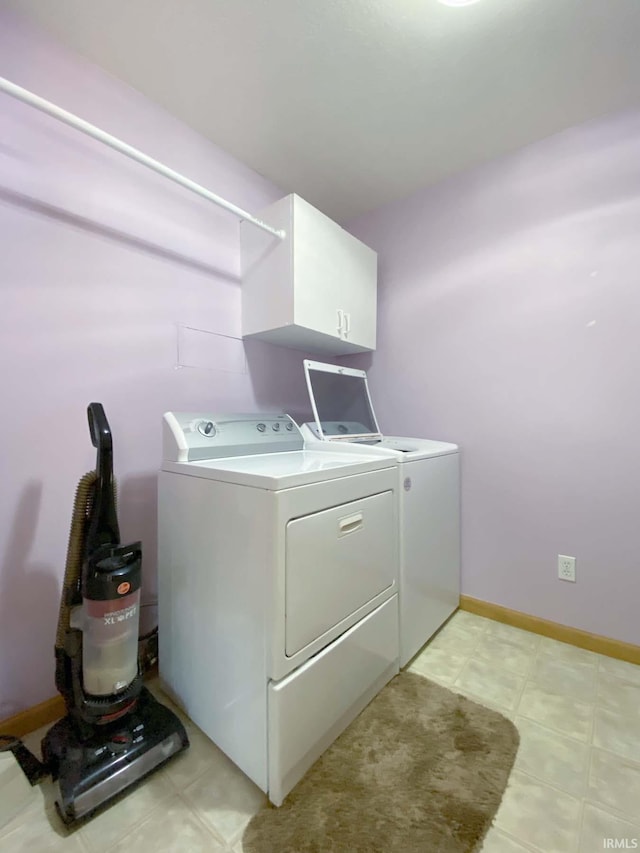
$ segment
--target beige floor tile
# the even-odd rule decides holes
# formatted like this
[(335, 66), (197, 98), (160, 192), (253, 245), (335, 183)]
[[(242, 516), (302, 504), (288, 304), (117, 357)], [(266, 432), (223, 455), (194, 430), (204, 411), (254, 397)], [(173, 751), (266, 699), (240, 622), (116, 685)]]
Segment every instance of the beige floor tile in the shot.
[(160, 807), (113, 848), (111, 853), (227, 853), (227, 847), (219, 837), (204, 825), (180, 797), (176, 796), (169, 803), (167, 808)]
[(594, 708), (589, 704), (547, 690), (531, 682), (527, 681), (517, 710), (519, 715), (526, 717), (558, 732), (585, 742), (589, 740), (591, 733)]
[(600, 670), (608, 673), (636, 685), (640, 685), (640, 666), (627, 662), (608, 657), (601, 656), (599, 663)]
[(600, 670), (598, 674), (596, 704), (614, 712), (630, 715), (640, 715), (640, 685), (620, 679), (606, 671)]
[(197, 814), (229, 844), (233, 844), (241, 834), (252, 816), (266, 803), (266, 795), (228, 759), (223, 756), (223, 760), (218, 761), (214, 767), (185, 789), (184, 796)]
[(428, 647), (411, 662), (409, 670), (425, 676), (434, 680), (443, 685), (451, 685), (461, 670), (467, 660), (466, 656), (455, 652), (449, 652), (442, 649)]
[[(580, 836), (579, 853), (599, 853), (607, 849), (640, 849), (640, 827), (632, 824), (600, 808), (586, 803), (584, 809), (581, 835)], [(617, 839), (619, 846), (614, 848), (614, 843)], [(608, 846), (604, 846), (609, 842)]]
[(481, 853), (530, 853), (534, 849), (530, 846), (525, 847), (520, 843), (511, 838), (493, 826), (489, 830), (485, 838), (481, 849)]
[(584, 797), (590, 750), (589, 745), (564, 736), (518, 715), (515, 722), (521, 737), (515, 767), (576, 797)]
[(484, 632), (493, 621), (463, 610), (457, 610), (446, 624), (451, 627), (462, 628), (468, 631)]
[(562, 642), (546, 637), (541, 637), (540, 640), (539, 650), (541, 654), (551, 655), (557, 658), (571, 662), (580, 663), (584, 665), (598, 666), (600, 656), (593, 652)]
[(621, 714), (603, 708), (597, 707), (595, 713), (593, 742), (594, 746), (602, 748), (635, 762), (640, 763), (640, 716)]
[(581, 801), (552, 787), (545, 785), (518, 771), (513, 771), (495, 820), (496, 828), (504, 830), (519, 841), (532, 844), (545, 853), (572, 853), (575, 849), (578, 835)]
[(523, 676), (527, 675), (532, 668), (535, 658), (535, 648), (525, 648), (521, 645), (514, 644), (506, 637), (487, 632), (480, 639), (473, 653), (474, 658), (484, 660), (501, 668), (507, 669)]
[(481, 638), (484, 636), (484, 631), (473, 630), (467, 630), (464, 625), (458, 626), (452, 624), (447, 625), (432, 638), (429, 642), (427, 648), (432, 649), (442, 649), (446, 651), (467, 656), (471, 654)]
[(467, 691), (480, 698), (510, 710), (515, 708), (524, 682), (524, 678), (514, 673), (481, 660), (470, 659), (454, 682), (453, 689), (460, 688), (463, 692)]
[(548, 654), (539, 653), (529, 677), (532, 682), (549, 691), (590, 703), (595, 702), (596, 689), (597, 667)]
[(0, 753), (0, 835), (6, 826), (31, 805), (43, 802), (37, 790), (30, 785), (16, 761), (12, 753)]
[(77, 830), (68, 830), (54, 811), (44, 809), (42, 796), (38, 801), (33, 803), (5, 828), (0, 835), (0, 853), (60, 853), (86, 853), (86, 849)]
[(494, 636), (499, 637), (508, 642), (524, 649), (537, 649), (541, 638), (536, 634), (498, 622), (490, 622), (486, 632)]
[(477, 695), (468, 690), (451, 684), (448, 689), (463, 696), (471, 701), (484, 707), (495, 711), (508, 719), (513, 720), (515, 716), (515, 712), (511, 709), (488, 699)]
[(163, 769), (148, 777), (136, 787), (123, 794), (120, 798), (90, 820), (81, 828), (80, 833), (92, 853), (103, 853), (122, 838), (161, 804), (175, 796), (175, 790), (169, 781)]
[(611, 753), (595, 748), (592, 751), (588, 782), (587, 795), (588, 799), (607, 808), (623, 813), (630, 820), (640, 824), (640, 764), (635, 764)]

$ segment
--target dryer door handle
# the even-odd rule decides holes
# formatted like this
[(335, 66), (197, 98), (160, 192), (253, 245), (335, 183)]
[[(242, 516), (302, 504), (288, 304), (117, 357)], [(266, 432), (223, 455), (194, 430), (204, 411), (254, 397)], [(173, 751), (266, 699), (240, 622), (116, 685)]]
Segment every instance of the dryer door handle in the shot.
[(340, 519), (338, 524), (339, 532), (339, 537), (354, 532), (363, 526), (363, 512), (359, 512)]

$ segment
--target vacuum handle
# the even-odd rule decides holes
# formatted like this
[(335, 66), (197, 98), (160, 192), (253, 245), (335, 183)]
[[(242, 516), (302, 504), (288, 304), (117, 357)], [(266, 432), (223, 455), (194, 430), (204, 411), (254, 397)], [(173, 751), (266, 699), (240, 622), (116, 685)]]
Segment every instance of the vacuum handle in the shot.
[(101, 450), (112, 451), (112, 438), (110, 428), (102, 404), (94, 402), (89, 404), (87, 411), (89, 426), (93, 446)]
[(113, 470), (113, 447), (111, 431), (102, 403), (91, 402), (88, 407), (87, 412), (92, 443), (97, 449), (97, 459), (96, 468), (101, 487), (108, 491), (112, 488)]
[(113, 447), (111, 431), (102, 403), (93, 402), (88, 405), (87, 412), (92, 443), (97, 449), (96, 473), (97, 477), (91, 514), (85, 542), (85, 558), (98, 547), (105, 544), (117, 544), (120, 540), (120, 535), (115, 505), (113, 475)]

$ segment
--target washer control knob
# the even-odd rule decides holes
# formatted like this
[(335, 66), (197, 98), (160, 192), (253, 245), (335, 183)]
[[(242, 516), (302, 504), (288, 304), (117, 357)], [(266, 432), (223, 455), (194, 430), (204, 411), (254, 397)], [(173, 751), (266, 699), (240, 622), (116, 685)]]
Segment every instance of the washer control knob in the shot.
[(293, 423), (291, 422), (287, 422), (286, 426), (286, 430), (288, 431), (292, 431), (293, 427)]
[(272, 424), (272, 428), (274, 432), (278, 432), (280, 429), (280, 424), (279, 422), (275, 422)]
[(215, 424), (211, 421), (202, 421), (198, 426), (198, 431), (203, 435), (207, 437), (214, 437), (217, 431)]
[(257, 429), (260, 433), (264, 433), (266, 430), (266, 425), (263, 423), (258, 423), (257, 425)]

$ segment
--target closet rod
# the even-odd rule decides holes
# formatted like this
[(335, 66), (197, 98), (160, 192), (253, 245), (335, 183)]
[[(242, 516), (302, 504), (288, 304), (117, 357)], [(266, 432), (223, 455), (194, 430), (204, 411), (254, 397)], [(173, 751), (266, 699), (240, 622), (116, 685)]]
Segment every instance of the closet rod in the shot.
[(4, 78), (0, 77), (0, 91), (22, 101), (103, 143), (213, 203), (275, 236), (283, 240), (287, 232), (275, 229), (233, 204), (221, 198), (207, 189), (133, 147), (84, 120)]

